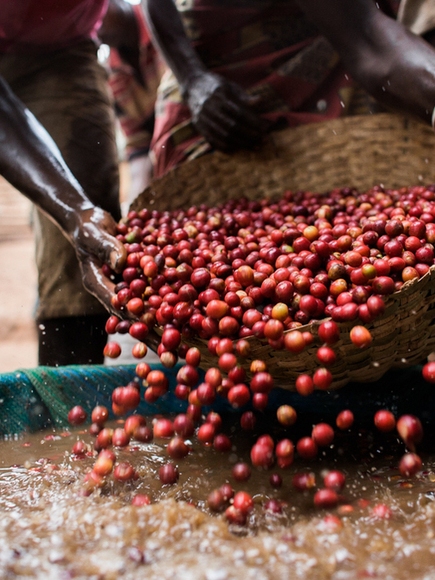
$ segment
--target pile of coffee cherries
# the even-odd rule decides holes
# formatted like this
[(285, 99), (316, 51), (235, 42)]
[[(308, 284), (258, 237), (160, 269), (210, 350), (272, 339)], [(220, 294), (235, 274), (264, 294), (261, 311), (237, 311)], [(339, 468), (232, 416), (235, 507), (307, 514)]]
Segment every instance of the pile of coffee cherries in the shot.
[[(231, 448), (231, 439), (221, 431), (222, 420), (215, 411), (204, 416), (202, 408), (212, 406), (218, 396), (226, 399), (232, 407), (239, 409), (242, 428), (254, 429), (257, 414), (265, 410), (275, 380), (265, 361), (250, 358), (251, 336), (270, 346), (297, 355), (316, 340), (320, 345), (316, 352), (318, 369), (299, 374), (294, 386), (299, 395), (308, 396), (316, 389), (328, 390), (333, 380), (330, 368), (337, 358), (333, 347), (340, 339), (340, 322), (353, 322), (350, 338), (356, 348), (367, 348), (373, 339), (366, 325), (383, 314), (388, 296), (400, 290), (406, 282), (423, 277), (434, 264), (435, 222), (435, 186), (418, 186), (389, 191), (380, 186), (363, 193), (351, 188), (337, 189), (321, 195), (310, 192), (286, 192), (279, 201), (235, 199), (212, 208), (202, 204), (185, 210), (161, 211), (146, 209), (131, 212), (118, 226), (118, 237), (125, 245), (129, 257), (120, 279), (106, 267), (105, 274), (117, 283), (111, 307), (120, 313), (109, 317), (105, 328), (110, 335), (128, 333), (137, 340), (131, 352), (138, 360), (136, 371), (139, 381), (114, 389), (111, 408), (118, 417), (132, 412), (140, 402), (142, 385), (146, 402), (153, 403), (168, 392), (168, 380), (163, 370), (154, 370), (143, 360), (151, 333), (160, 336), (157, 352), (163, 366), (169, 368), (184, 360), (177, 373), (176, 397), (187, 402), (186, 412), (173, 420), (160, 419), (150, 428), (136, 415), (127, 418), (123, 429), (109, 430), (104, 427), (108, 412), (94, 411), (91, 424), (98, 456), (91, 477), (97, 483), (111, 472), (119, 479), (135, 476), (126, 466), (117, 465), (111, 446), (123, 446), (131, 439), (150, 441), (153, 436), (168, 437), (167, 453), (176, 462), (190, 452), (186, 441), (195, 434), (199, 442), (225, 452)], [(347, 408), (338, 414), (335, 427), (325, 423), (314, 425), (311, 436), (294, 441), (288, 438), (276, 441), (268, 434), (261, 435), (251, 449), (251, 463), (256, 469), (289, 468), (296, 456), (311, 458), (334, 441), (334, 428), (345, 431), (353, 425), (353, 412)], [(412, 415), (395, 416), (386, 409), (380, 409), (373, 420), (380, 431), (396, 431), (408, 448), (399, 465), (402, 475), (411, 476), (419, 471), (422, 463), (414, 448), (424, 436), (420, 420)], [(224, 509), (229, 521), (244, 522), (253, 500), (246, 492), (233, 498), (228, 490), (218, 489), (208, 498), (211, 509)], [(326, 508), (338, 502), (338, 492), (344, 484), (343, 474), (332, 472), (314, 498), (315, 505)], [(191, 339), (199, 339), (216, 361), (200, 382), (199, 369), (204, 350), (190, 344)], [(278, 423), (285, 427), (293, 425), (298, 415), (290, 405), (282, 405), (277, 412)], [(177, 482), (179, 468), (170, 462), (160, 475), (163, 484)], [(104, 355), (115, 358), (122, 352), (116, 340), (108, 341)], [(426, 363), (423, 373), (425, 379), (435, 383), (435, 363)], [(249, 465), (237, 467), (240, 480), (250, 471)], [(316, 337), (304, 326), (318, 320)], [(302, 477), (294, 486), (310, 487), (310, 480)]]

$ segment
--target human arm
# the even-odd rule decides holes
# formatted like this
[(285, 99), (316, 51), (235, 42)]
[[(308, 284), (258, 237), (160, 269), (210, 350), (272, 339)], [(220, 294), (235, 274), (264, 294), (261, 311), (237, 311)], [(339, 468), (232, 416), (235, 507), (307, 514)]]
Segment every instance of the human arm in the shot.
[(199, 58), (185, 32), (179, 15), (173, 0), (142, 0), (148, 24), (154, 40), (179, 83), (182, 95), (192, 114), (192, 121), (196, 128), (214, 148), (224, 150), (235, 148), (250, 148), (259, 145), (266, 126), (254, 110), (256, 101), (242, 90), (238, 85), (210, 72)]
[(102, 276), (101, 265), (106, 262), (114, 269), (119, 271), (126, 259), (125, 247), (115, 238), (116, 225), (111, 216), (100, 208), (94, 206), (68, 168), (63, 160), (57, 147), (49, 135), (36, 119), (15, 96), (4, 80), (0, 78), (0, 174), (27, 197), (60, 227), (75, 249), (81, 268), (85, 287), (101, 301), (106, 307), (110, 308), (110, 301), (113, 294), (113, 284)]
[(300, 7), (319, 30), (331, 43), (337, 51), (346, 69), (355, 80), (381, 103), (388, 107), (416, 116), (430, 124), (435, 102), (435, 50), (425, 40), (410, 32), (400, 23), (382, 13), (372, 0), (327, 0), (298, 0)]

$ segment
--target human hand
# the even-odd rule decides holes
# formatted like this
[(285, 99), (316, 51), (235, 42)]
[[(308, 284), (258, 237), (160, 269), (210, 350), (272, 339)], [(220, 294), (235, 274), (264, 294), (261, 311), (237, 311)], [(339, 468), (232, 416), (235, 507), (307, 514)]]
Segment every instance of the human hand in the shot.
[(76, 225), (69, 237), (75, 249), (79, 262), (85, 288), (99, 300), (111, 313), (119, 315), (119, 311), (114, 309), (111, 304), (111, 300), (114, 294), (114, 284), (103, 274), (102, 269), (103, 264), (107, 264), (116, 272), (120, 272), (125, 264), (127, 254), (124, 246), (116, 237), (116, 223), (110, 214), (100, 208), (95, 207), (78, 212)]
[(192, 79), (183, 92), (192, 115), (192, 120), (195, 127), (216, 150), (231, 151), (237, 149), (253, 149), (261, 144), (267, 125), (255, 112), (255, 107), (258, 103), (258, 98), (249, 96), (236, 84), (226, 80), (215, 74), (206, 72)]

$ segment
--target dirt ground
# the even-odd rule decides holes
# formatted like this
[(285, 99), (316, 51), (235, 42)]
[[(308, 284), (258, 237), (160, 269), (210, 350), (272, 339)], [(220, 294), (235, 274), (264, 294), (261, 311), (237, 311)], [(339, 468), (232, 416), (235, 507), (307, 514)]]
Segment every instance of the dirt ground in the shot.
[(20, 368), (31, 368), (37, 365), (37, 354), (36, 331), (33, 320), (33, 312), (36, 296), (36, 281), (37, 277), (33, 254), (34, 248), (32, 231), (30, 226), (31, 206), (30, 202), (0, 177), (0, 248), (2, 279), (0, 286), (0, 373), (10, 372)]

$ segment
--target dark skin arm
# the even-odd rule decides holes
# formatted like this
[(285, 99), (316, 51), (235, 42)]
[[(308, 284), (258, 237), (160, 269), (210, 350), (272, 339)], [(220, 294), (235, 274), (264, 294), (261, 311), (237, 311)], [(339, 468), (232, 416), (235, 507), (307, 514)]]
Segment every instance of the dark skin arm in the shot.
[(110, 214), (93, 205), (66, 165), (55, 143), (36, 119), (14, 95), (5, 81), (0, 76), (0, 174), (12, 185), (26, 196), (60, 227), (75, 249), (82, 272), (84, 284), (88, 291), (94, 295), (110, 310), (110, 303), (113, 292), (113, 284), (101, 274), (101, 265), (106, 263), (118, 272), (126, 261), (126, 252), (123, 244), (116, 239), (116, 224)]
[[(385, 106), (409, 113), (429, 123), (435, 104), (435, 51), (426, 41), (408, 31), (399, 23), (381, 12), (373, 0), (298, 0), (301, 9), (336, 49), (350, 75), (364, 88)], [(223, 148), (230, 135), (230, 126), (241, 117), (228, 107), (225, 113), (227, 119), (219, 118), (224, 107), (218, 107), (214, 119), (210, 110), (206, 116), (207, 104), (227, 99), (221, 80), (208, 73), (192, 49), (185, 35), (176, 9), (172, 0), (143, 0), (146, 13), (156, 41), (177, 78), (192, 111), (197, 128), (216, 148)], [(245, 125), (253, 131), (260, 126), (249, 117), (245, 117)], [(242, 111), (242, 97), (237, 105)], [(212, 141), (207, 131), (214, 132)], [(242, 147), (249, 139), (239, 142)], [(240, 132), (239, 124), (236, 131)]]
[(378, 10), (375, 3), (371, 0), (298, 0), (300, 7), (319, 30), (331, 43), (337, 51), (350, 75), (365, 89), (384, 105), (414, 115), (429, 123), (435, 103), (435, 50), (424, 40), (408, 31), (399, 23)]
[(197, 55), (185, 33), (181, 20), (173, 0), (142, 0), (147, 20), (155, 42), (177, 79), (183, 96), (191, 112), (194, 126), (215, 149), (226, 150), (237, 148), (251, 148), (257, 146), (261, 141), (266, 128), (265, 124), (255, 112), (256, 99), (249, 96), (236, 84), (208, 71)]

